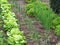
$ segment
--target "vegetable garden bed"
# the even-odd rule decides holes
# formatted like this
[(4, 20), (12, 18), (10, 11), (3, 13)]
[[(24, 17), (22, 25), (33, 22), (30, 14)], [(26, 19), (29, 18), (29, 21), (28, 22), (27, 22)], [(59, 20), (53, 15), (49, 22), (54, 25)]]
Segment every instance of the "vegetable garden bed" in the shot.
[[(14, 42), (11, 42), (12, 39), (10, 39), (10, 41), (8, 40), (8, 44), (7, 45), (56, 45), (59, 44), (60, 41), (60, 36), (58, 36), (55, 34), (55, 30), (54, 29), (50, 28), (50, 31), (47, 31), (46, 28), (44, 26), (41, 21), (34, 16), (30, 16), (26, 13), (25, 8), (26, 8), (26, 5), (29, 5), (25, 2), (25, 0), (15, 0), (11, 2), (11, 0), (8, 1), (12, 4), (14, 4), (12, 5), (12, 10), (15, 14), (14, 15), (15, 17), (12, 17), (19, 20), (16, 22), (18, 25), (15, 29), (13, 29), (13, 31), (12, 32), (10, 32), (11, 30), (8, 28), (9, 31), (8, 31), (8, 34), (6, 35), (9, 40), (9, 37), (11, 36), (12, 37), (14, 34), (13, 35), (9, 35), (14, 32), (14, 33), (19, 33), (20, 36), (20, 33), (21, 33), (21, 35), (23, 38), (22, 38), (23, 42), (21, 43), (18, 41), (20, 44)], [(18, 39), (18, 38), (21, 39), (20, 37), (16, 36), (16, 39)], [(34, 13), (33, 15), (37, 13)], [(42, 14), (42, 13), (39, 13), (39, 14)], [(14, 23), (10, 21), (11, 23)], [(24, 35), (23, 35), (23, 32), (24, 32)], [(18, 28), (17, 30), (16, 28)], [(15, 32), (14, 30), (16, 30)], [(24, 40), (26, 41), (24, 42)], [(6, 45), (5, 43), (4, 45)], [(7, 18), (7, 17), (4, 17)], [(5, 19), (2, 19), (5, 20)], [(3, 30), (4, 31), (5, 29)], [(20, 30), (20, 31), (17, 31)], [(0, 44), (3, 45), (3, 44)], [(49, 14), (49, 15), (51, 15)], [(3, 25), (4, 25), (5, 23)], [(4, 28), (3, 26), (2, 26)], [(13, 27), (14, 28), (14, 26)], [(24, 31), (22, 32), (22, 31)], [(19, 32), (21, 32), (19, 33)], [(10, 11), (10, 10), (9, 10)], [(42, 11), (43, 12), (43, 11)], [(47, 11), (48, 12), (48, 11)], [(38, 14), (37, 14), (38, 15)], [(48, 15), (48, 14), (47, 14)], [(12, 15), (13, 16), (13, 15)], [(11, 19), (11, 18), (10, 18)], [(15, 21), (15, 20), (14, 21)], [(15, 25), (15, 24), (14, 24)], [(9, 25), (10, 26), (10, 25)], [(7, 26), (8, 27), (8, 26)], [(17, 35), (17, 34), (16, 34)], [(5, 37), (6, 38), (6, 37)], [(25, 38), (24, 37), (25, 37)], [(14, 38), (13, 38), (14, 39)], [(15, 40), (14, 40), (15, 41)]]

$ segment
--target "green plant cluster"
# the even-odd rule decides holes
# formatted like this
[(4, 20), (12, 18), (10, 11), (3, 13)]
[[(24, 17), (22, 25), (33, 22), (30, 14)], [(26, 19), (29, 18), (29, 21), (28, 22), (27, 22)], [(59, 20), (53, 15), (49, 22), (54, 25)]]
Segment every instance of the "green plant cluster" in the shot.
[(53, 25), (55, 26), (60, 24), (60, 17), (56, 17), (53, 21)]
[(58, 16), (54, 18), (53, 22), (53, 26), (55, 30), (55, 34), (58, 36), (60, 36), (60, 17)]
[(19, 26), (17, 22), (16, 16), (15, 15), (11, 10), (11, 4), (9, 4), (7, 0), (1, 0), (0, 2), (2, 11), (1, 15), (4, 23), (3, 27), (5, 32), (7, 36), (6, 38), (8, 39), (6, 40), (8, 45), (24, 45), (26, 43), (25, 39), (26, 39), (22, 31), (19, 31)]
[(30, 3), (37, 1), (35, 0), (25, 0), (25, 2)]
[(34, 7), (32, 2), (31, 4), (27, 4), (25, 8), (26, 12), (28, 16), (33, 16), (34, 14)]
[(57, 25), (55, 29), (55, 34), (58, 36), (60, 36), (60, 25)]
[(24, 37), (23, 32), (20, 32), (18, 28), (12, 28), (12, 30), (7, 32), (8, 37), (9, 36), (7, 40), (9, 44), (16, 45), (24, 45), (25, 41), (26, 43), (25, 39), (25, 35)]
[[(52, 24), (52, 20), (55, 16), (54, 12), (49, 8), (48, 7), (46, 3), (40, 2), (33, 2), (35, 3), (28, 4), (26, 7), (26, 13), (30, 16), (34, 16), (39, 20), (40, 20), (46, 29), (49, 30)], [(33, 10), (33, 11), (32, 12), (32, 10)]]

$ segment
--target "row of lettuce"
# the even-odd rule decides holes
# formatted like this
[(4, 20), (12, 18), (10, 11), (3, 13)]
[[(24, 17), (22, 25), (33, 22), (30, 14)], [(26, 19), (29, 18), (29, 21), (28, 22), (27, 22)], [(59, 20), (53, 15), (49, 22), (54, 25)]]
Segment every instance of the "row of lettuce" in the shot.
[[(26, 37), (24, 35), (23, 31), (21, 31), (19, 30), (19, 26), (17, 22), (19, 20), (17, 20), (15, 15), (11, 10), (11, 4), (9, 4), (7, 0), (0, 0), (0, 3), (1, 7), (0, 7), (2, 10), (1, 15), (3, 22), (3, 32), (2, 30), (0, 31), (1, 33), (1, 35), (3, 35), (2, 37), (0, 37), (1, 40), (3, 37), (4, 39), (3, 41), (2, 41), (0, 45), (3, 45), (4, 41), (5, 40), (6, 41), (5, 44), (8, 45), (24, 45), (26, 42)], [(5, 39), (4, 37), (4, 34), (3, 33), (4, 31), (6, 36)]]
[(31, 2), (30, 0), (30, 4), (28, 0), (27, 0), (26, 2), (28, 3), (25, 8), (26, 12), (28, 16), (34, 16), (37, 20), (41, 21), (42, 25), (46, 28), (47, 32), (48, 30), (49, 32), (52, 27), (55, 31), (55, 34), (58, 36), (60, 36), (60, 18), (59, 14), (55, 14), (52, 10), (53, 9), (49, 8), (47, 4), (43, 2), (39, 1)]

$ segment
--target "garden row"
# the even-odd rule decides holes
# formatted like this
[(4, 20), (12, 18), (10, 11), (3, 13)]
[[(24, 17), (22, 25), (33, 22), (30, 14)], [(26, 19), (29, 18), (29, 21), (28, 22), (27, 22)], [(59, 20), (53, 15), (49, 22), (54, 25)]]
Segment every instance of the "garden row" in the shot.
[[(37, 2), (39, 1), (28, 4), (27, 5), (25, 9), (28, 16), (33, 16), (37, 19), (41, 21), (41, 22), (48, 31), (51, 27), (55, 26), (53, 27), (58, 30), (55, 30), (56, 34), (56, 35), (60, 36), (60, 33), (57, 31), (60, 31), (56, 28), (60, 27), (59, 24), (60, 26), (60, 17), (58, 16), (59, 14), (58, 15), (53, 12), (51, 8), (48, 8), (47, 4), (42, 2)], [(28, 1), (27, 0), (27, 2), (28, 2)], [(52, 25), (52, 23), (53, 23), (53, 24)]]
[[(47, 6), (47, 4), (40, 1), (41, 2), (34, 0), (27, 0), (25, 1), (29, 4), (27, 4), (25, 9), (28, 16), (34, 16), (37, 20), (41, 21), (42, 25), (44, 26), (47, 31), (51, 31), (52, 27), (53, 28), (56, 36), (60, 36), (60, 18), (59, 14), (55, 14), (52, 10), (52, 9)], [(60, 44), (60, 43), (59, 42), (59, 44)]]
[[(26, 39), (22, 30), (21, 32), (19, 29), (18, 20), (17, 20), (15, 15), (11, 10), (11, 4), (9, 4), (7, 0), (0, 0), (0, 3), (1, 7), (0, 5), (1, 11), (0, 13), (2, 14), (0, 14), (3, 21), (3, 30), (1, 30), (1, 35), (0, 36), (2, 35), (2, 37), (0, 37), (0, 38), (1, 40), (0, 45), (23, 45), (27, 42), (25, 41)], [(3, 37), (3, 41), (2, 39)]]

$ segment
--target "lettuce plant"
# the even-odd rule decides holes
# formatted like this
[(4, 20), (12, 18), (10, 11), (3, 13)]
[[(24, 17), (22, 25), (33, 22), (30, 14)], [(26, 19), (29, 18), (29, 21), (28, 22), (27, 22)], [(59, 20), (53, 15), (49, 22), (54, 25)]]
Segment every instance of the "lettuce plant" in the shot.
[[(23, 32), (20, 32), (18, 28), (13, 28), (12, 30), (7, 32), (7, 34), (9, 37), (7, 40), (9, 44), (15, 45), (16, 44), (23, 45), (23, 43), (26, 43), (25, 38), (25, 36), (23, 36)], [(21, 37), (21, 35), (22, 35), (22, 36)], [(12, 39), (12, 40), (11, 41), (11, 39)]]
[(60, 36), (60, 25), (57, 25), (55, 30), (55, 34), (58, 36)]
[(33, 16), (34, 14), (34, 7), (32, 2), (31, 4), (27, 4), (25, 8), (26, 12), (28, 16)]
[(60, 24), (60, 17), (56, 17), (53, 21), (53, 25), (55, 26)]

